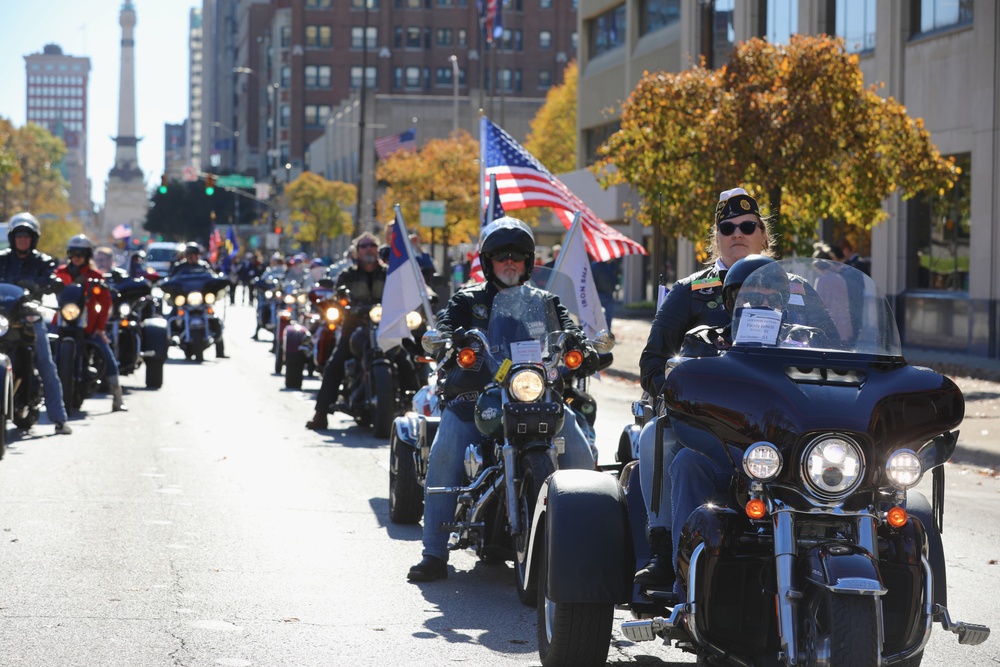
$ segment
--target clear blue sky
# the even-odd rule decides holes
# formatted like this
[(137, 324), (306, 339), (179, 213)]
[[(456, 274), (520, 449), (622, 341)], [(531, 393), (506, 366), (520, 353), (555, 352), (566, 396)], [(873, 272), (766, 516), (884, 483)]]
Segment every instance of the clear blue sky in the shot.
[[(91, 58), (88, 98), (88, 173), (92, 182), (92, 200), (103, 204), (106, 177), (114, 162), (114, 143), (111, 138), (117, 135), (117, 118), (121, 28), (118, 21), (122, 0), (0, 0), (0, 24), (2, 31), (0, 42), (0, 115), (20, 127), (26, 122), (26, 88), (24, 56), (41, 52), (46, 44), (56, 43), (66, 55)], [(158, 183), (164, 166), (164, 123), (181, 123), (187, 115), (188, 97), (188, 25), (190, 8), (202, 4), (191, 0), (133, 0), (137, 18), (135, 30), (136, 113), (136, 135), (143, 138), (139, 145), (139, 163), (148, 183)]]

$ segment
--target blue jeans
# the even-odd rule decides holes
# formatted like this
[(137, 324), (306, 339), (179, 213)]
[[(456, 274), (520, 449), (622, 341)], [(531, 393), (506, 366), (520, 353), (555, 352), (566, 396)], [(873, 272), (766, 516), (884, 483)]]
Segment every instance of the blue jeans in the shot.
[(658, 418), (654, 418), (647, 423), (640, 432), (639, 441), (639, 473), (644, 502), (647, 510), (648, 528), (672, 528), (672, 500), (671, 465), (676, 455), (682, 447), (675, 437), (672, 428), (664, 428), (663, 443), (662, 487), (658, 512), (652, 512), (653, 483), (655, 463), (655, 428)]
[(52, 355), (48, 337), (48, 329), (44, 321), (40, 319), (32, 324), (36, 335), (35, 356), (35, 365), (41, 377), (46, 408), (49, 420), (54, 424), (63, 423), (67, 420), (67, 416), (63, 398), (63, 393), (57, 370)]
[[(425, 485), (429, 487), (452, 487), (461, 485), (465, 474), (464, 459), (467, 446), (480, 440), (481, 436), (473, 421), (463, 421), (451, 409), (445, 409), (431, 448)], [(440, 524), (453, 522), (455, 516), (456, 494), (425, 494), (423, 533), (423, 555), (436, 557), (447, 562), (449, 554), (447, 547), (449, 534), (440, 530)], [(558, 435), (565, 439), (565, 450), (558, 458), (559, 469), (594, 469), (595, 459), (573, 412), (566, 406), (564, 425)]]
[(87, 340), (95, 345), (101, 353), (105, 362), (105, 378), (109, 384), (113, 385), (118, 383), (119, 369), (116, 358), (108, 343), (106, 342), (96, 333), (85, 336)]

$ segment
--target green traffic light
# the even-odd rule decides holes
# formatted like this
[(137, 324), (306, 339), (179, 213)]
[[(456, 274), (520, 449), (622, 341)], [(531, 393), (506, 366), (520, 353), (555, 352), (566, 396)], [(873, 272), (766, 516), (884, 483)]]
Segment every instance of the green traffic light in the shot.
[(215, 190), (214, 187), (208, 186), (210, 187), (206, 187), (205, 191), (206, 195), (210, 196), (213, 195)]
[(167, 186), (163, 185), (159, 186), (158, 190), (160, 194), (166, 194), (168, 190)]

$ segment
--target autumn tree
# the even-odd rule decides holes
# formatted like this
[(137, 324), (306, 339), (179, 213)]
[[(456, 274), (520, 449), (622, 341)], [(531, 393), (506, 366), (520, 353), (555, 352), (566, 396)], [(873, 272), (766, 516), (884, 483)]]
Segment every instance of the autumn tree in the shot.
[(664, 231), (696, 240), (704, 238), (719, 192), (740, 185), (755, 195), (773, 216), (780, 251), (806, 252), (815, 236), (819, 218), (839, 219), (865, 230), (885, 219), (882, 200), (899, 191), (904, 199), (926, 192), (939, 193), (953, 186), (955, 175), (953, 163), (940, 157), (920, 119), (912, 119), (897, 101), (879, 96), (876, 86), (865, 88), (856, 55), (846, 53), (842, 40), (825, 36), (794, 35), (786, 46), (755, 38), (736, 46), (727, 65), (715, 71), (698, 66), (678, 73), (646, 73), (623, 106), (620, 129), (600, 149), (601, 159), (595, 166), (603, 185), (629, 183), (642, 197), (640, 220), (661, 225)]
[(32, 123), (16, 128), (7, 120), (0, 117), (0, 218), (6, 220), (19, 211), (28, 210), (36, 215), (49, 214), (64, 217), (69, 214), (68, 195), (68, 185), (59, 168), (66, 153), (65, 144), (41, 126)]
[(389, 186), (378, 204), (382, 220), (392, 220), (393, 205), (399, 202), (408, 230), (420, 232), (424, 241), (430, 237), (430, 230), (419, 229), (419, 205), (421, 200), (442, 200), (447, 202), (445, 236), (447, 246), (477, 240), (480, 227), (479, 208), (478, 166), (479, 144), (467, 131), (461, 130), (451, 138), (430, 140), (416, 152), (399, 151), (377, 164), (376, 178)]
[(330, 181), (312, 172), (303, 172), (285, 188), (285, 193), (291, 213), (291, 219), (300, 223), (295, 237), (300, 243), (315, 244), (345, 234), (353, 234), (353, 224), (347, 209), (357, 202), (357, 189), (355, 185), (337, 181)]
[(577, 116), (578, 69), (575, 60), (564, 69), (564, 83), (549, 90), (544, 103), (530, 123), (530, 129), (524, 147), (555, 175), (576, 170), (577, 132), (576, 124)]

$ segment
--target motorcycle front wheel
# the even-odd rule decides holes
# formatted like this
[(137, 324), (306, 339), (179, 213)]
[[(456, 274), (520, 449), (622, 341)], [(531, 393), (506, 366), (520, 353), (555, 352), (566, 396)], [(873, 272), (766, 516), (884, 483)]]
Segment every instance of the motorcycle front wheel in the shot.
[(415, 460), (416, 449), (399, 438), (395, 429), (391, 429), (390, 442), (389, 487), (390, 519), (397, 524), (416, 524), (422, 516), (424, 507), (423, 490), (417, 479)]
[(76, 403), (75, 396), (77, 392), (76, 371), (75, 373), (77, 351), (75, 341), (68, 339), (60, 340), (57, 369), (63, 392), (63, 401), (68, 417), (76, 412)]
[(290, 360), (286, 365), (285, 374), (285, 387), (288, 389), (301, 389), (302, 387), (304, 372), (304, 363), (301, 361), (294, 361)]
[(163, 375), (164, 361), (150, 358), (145, 363), (146, 370), (145, 377), (145, 384), (148, 389), (158, 389), (162, 387), (163, 379)]
[(396, 415), (395, 403), (396, 387), (395, 379), (391, 370), (387, 365), (379, 364), (372, 369), (371, 379), (373, 383), (372, 393), (375, 403), (373, 413), (373, 435), (378, 438), (385, 438), (389, 437), (393, 421)]
[(876, 667), (879, 663), (880, 646), (878, 630), (880, 623), (877, 612), (877, 601), (874, 597), (833, 593), (824, 589), (815, 589), (806, 608), (807, 618), (803, 622), (804, 633), (805, 665), (828, 665), (832, 667)]
[[(521, 531), (515, 538), (515, 568), (517, 576), (517, 594), (524, 605), (532, 607), (537, 604), (537, 587), (539, 579), (536, 575), (532, 581), (527, 579), (528, 561), (528, 550), (536, 502), (543, 483), (554, 471), (552, 460), (547, 451), (528, 451), (521, 459), (521, 482), (517, 504)], [(536, 559), (536, 568), (540, 559)]]

